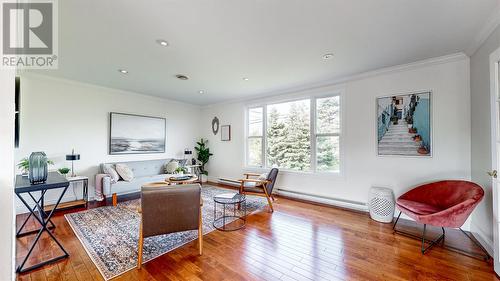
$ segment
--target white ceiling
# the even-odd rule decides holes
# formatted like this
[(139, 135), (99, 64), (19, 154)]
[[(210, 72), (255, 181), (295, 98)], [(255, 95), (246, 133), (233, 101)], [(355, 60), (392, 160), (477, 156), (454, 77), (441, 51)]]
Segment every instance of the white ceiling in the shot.
[[(481, 31), (487, 20), (498, 7), (499, 0), (255, 0), (166, 0), (162, 1), (114, 0), (59, 0), (59, 71), (42, 71), (45, 74), (202, 105), (265, 94), (319, 83), (345, 76), (388, 66), (396, 65), (466, 50)], [(161, 38), (168, 41), (171, 45), (163, 48), (154, 41)], [(191, 77), (188, 81), (177, 80), (173, 75), (181, 73)], [(326, 61), (321, 58), (324, 53), (335, 53), (334, 59)], [(120, 74), (117, 69), (128, 69), (128, 75)]]

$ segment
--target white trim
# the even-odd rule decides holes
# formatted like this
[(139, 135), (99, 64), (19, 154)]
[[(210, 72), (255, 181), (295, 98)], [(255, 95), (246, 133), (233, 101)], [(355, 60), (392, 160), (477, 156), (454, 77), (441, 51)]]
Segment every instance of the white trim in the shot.
[(24, 71), (20, 71), (19, 76), (20, 74), (21, 79), (24, 77), (36, 79), (44, 79), (60, 82), (66, 83), (70, 85), (74, 85), (84, 87), (88, 87), (93, 88), (92, 91), (96, 92), (96, 89), (101, 89), (105, 91), (99, 93), (103, 95), (108, 95), (112, 93), (122, 94), (130, 96), (140, 97), (140, 98), (152, 101), (168, 102), (174, 104), (182, 105), (193, 108), (203, 108), (199, 105), (185, 102), (173, 99), (157, 96), (126, 90), (104, 86), (96, 84), (92, 84), (76, 80), (72, 80), (58, 77), (50, 76), (38, 73), (28, 72)]
[(400, 72), (447, 63), (469, 59), (469, 57), (464, 52), (459, 52), (451, 54), (417, 61), (409, 63), (386, 67), (370, 71), (362, 72), (358, 74), (344, 76), (319, 83), (310, 84), (298, 87), (268, 92), (248, 97), (240, 98), (202, 106), (202, 108), (209, 108), (213, 106), (231, 104), (241, 102), (247, 103), (249, 104), (272, 98), (289, 97), (293, 94), (311, 92), (328, 87), (329, 88), (345, 88), (344, 83), (368, 78), (380, 75)]
[(339, 198), (326, 197), (322, 196), (315, 195), (290, 191), (283, 189), (278, 188), (276, 194), (285, 196), (297, 199), (300, 199), (319, 203), (328, 205), (355, 210), (366, 212), (368, 212), (368, 208), (366, 203), (360, 202), (356, 202)]
[[(499, 84), (498, 86), (499, 74), (498, 63), (500, 60), (500, 48), (490, 54), (489, 60), (490, 68), (490, 95), (491, 117), (491, 142), (492, 170), (498, 170), (497, 157), (497, 146), (498, 110), (498, 105), (497, 100), (499, 92)], [(492, 183), (493, 209), (493, 229), (494, 263), (494, 268), (495, 272), (500, 272), (500, 268), (499, 253), (497, 249), (499, 249), (499, 233), (500, 221), (498, 217), (499, 209), (498, 198), (499, 194), (497, 181), (493, 178)]]
[[(478, 225), (474, 224), (474, 220), (471, 223), (470, 231), (478, 241), (486, 250), (490, 256), (494, 256), (494, 254), (493, 241), (489, 239), (486, 233)], [(472, 232), (472, 229), (477, 230), (477, 232)]]
[(493, 10), (493, 14), (488, 18), (483, 26), (469, 45), (466, 49), (465, 52), (467, 55), (472, 56), (489, 37), (500, 24), (500, 4), (498, 4), (496, 8)]

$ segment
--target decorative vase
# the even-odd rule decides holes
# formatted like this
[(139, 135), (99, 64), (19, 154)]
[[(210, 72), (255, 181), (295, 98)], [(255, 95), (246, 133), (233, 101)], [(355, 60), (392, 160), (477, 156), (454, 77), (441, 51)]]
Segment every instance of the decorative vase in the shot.
[(48, 175), (48, 170), (47, 166), (48, 166), (46, 153), (42, 152), (34, 152), (30, 155), (29, 160), (29, 179), (32, 184), (44, 183), (47, 179)]
[(205, 183), (208, 181), (208, 176), (204, 174), (202, 174), (201, 176), (201, 180), (204, 184)]

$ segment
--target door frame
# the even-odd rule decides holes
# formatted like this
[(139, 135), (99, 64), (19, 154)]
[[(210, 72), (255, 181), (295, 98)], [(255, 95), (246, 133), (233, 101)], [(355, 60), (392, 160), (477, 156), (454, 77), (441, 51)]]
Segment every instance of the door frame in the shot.
[[(499, 141), (498, 132), (500, 109), (498, 102), (500, 98), (499, 85), (499, 77), (500, 48), (491, 53), (489, 58), (490, 74), (490, 86), (491, 126), (491, 149), (492, 163), (491, 169), (499, 171), (498, 159), (497, 142)], [(499, 251), (500, 247), (499, 238), (499, 230), (500, 218), (498, 217), (499, 207), (498, 197), (500, 195), (496, 178), (492, 178), (493, 215), (493, 242), (494, 264), (495, 273), (500, 274), (500, 262), (499, 258), (500, 254)]]

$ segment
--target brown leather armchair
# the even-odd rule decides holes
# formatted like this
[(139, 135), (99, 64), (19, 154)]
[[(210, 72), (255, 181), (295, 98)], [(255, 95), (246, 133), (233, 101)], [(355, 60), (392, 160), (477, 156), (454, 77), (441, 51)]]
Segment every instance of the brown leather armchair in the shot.
[(137, 268), (141, 268), (142, 262), (143, 242), (145, 238), (160, 235), (190, 230), (198, 230), (198, 238), (199, 254), (202, 254), (203, 239), (201, 205), (202, 207), (201, 192), (201, 187), (197, 184), (191, 184), (191, 185), (173, 186), (146, 185), (141, 188), (141, 210), (142, 216), (139, 231), (139, 243)]
[(245, 173), (245, 179), (239, 179), (240, 184), (239, 193), (244, 194), (254, 195), (266, 197), (271, 211), (272, 212), (274, 211), (273, 206), (271, 200), (276, 201), (272, 193), (276, 180), (279, 170), (276, 168), (272, 168), (268, 174), (266, 179), (258, 178), (261, 174), (249, 173)]

